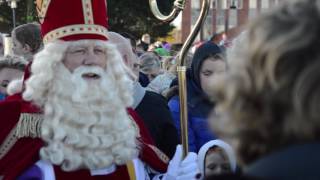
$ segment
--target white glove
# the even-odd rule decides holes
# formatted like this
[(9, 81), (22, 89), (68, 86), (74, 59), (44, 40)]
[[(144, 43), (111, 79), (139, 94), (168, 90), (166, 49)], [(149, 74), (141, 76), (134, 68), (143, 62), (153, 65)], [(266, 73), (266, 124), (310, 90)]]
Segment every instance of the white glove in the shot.
[(187, 157), (183, 160), (182, 159), (182, 153), (183, 155), (182, 146), (178, 145), (174, 156), (170, 162), (168, 168), (167, 173), (163, 176), (162, 180), (195, 180), (197, 175), (201, 172), (200, 171), (197, 162), (197, 154), (192, 152), (188, 153)]

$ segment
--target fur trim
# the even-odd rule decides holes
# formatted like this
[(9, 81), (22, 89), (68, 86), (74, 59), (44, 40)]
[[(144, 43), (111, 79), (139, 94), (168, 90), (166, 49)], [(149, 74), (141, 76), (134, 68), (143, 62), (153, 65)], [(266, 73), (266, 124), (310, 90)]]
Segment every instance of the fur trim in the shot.
[(41, 137), (41, 124), (43, 120), (43, 115), (39, 114), (36, 114), (22, 113), (20, 116), (19, 122), (18, 122), (15, 135), (16, 135), (17, 138), (29, 137), (34, 138)]
[(17, 79), (10, 82), (7, 88), (7, 92), (9, 96), (10, 95), (16, 94), (22, 92), (23, 84), (23, 76), (22, 79)]

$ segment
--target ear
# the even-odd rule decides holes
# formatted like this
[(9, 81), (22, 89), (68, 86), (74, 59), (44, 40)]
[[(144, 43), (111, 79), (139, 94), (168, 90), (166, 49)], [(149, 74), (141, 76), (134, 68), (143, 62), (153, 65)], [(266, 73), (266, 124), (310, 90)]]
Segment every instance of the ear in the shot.
[(128, 56), (127, 55), (123, 55), (123, 58), (124, 64), (130, 68), (131, 68), (130, 65), (128, 58)]
[(127, 67), (131, 70), (133, 70), (133, 65), (132, 61), (128, 58), (128, 55), (124, 54), (126, 55), (121, 56), (123, 57), (123, 61), (126, 66)]
[(26, 43), (23, 47), (23, 50), (27, 52), (31, 52), (32, 50), (32, 48), (27, 44)]

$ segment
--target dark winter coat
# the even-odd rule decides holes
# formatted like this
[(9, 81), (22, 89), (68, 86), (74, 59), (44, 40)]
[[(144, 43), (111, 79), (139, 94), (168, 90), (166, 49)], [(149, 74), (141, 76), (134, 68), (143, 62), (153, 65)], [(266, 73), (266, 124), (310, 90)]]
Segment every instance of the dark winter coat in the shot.
[(172, 117), (165, 98), (158, 94), (147, 90), (142, 100), (139, 104), (135, 109), (135, 110), (141, 117), (143, 119), (146, 126), (149, 130), (152, 137), (155, 142), (156, 146), (161, 150), (171, 159), (175, 152), (176, 147), (179, 142), (177, 131), (176, 127), (174, 126)]

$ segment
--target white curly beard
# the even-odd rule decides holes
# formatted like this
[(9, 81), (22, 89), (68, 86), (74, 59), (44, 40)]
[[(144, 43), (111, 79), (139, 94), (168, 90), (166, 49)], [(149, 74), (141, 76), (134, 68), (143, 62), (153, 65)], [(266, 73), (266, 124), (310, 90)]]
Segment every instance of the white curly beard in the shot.
[[(41, 149), (40, 154), (43, 159), (48, 160), (56, 165), (61, 165), (62, 170), (69, 171), (83, 168), (90, 169), (96, 169), (108, 167), (113, 164), (121, 165), (137, 156), (138, 152), (136, 140), (137, 134), (132, 122), (127, 115), (126, 109), (119, 96), (116, 84), (114, 78), (110, 72), (106, 73), (103, 69), (99, 68), (81, 67), (75, 70), (72, 75), (61, 63), (58, 68), (52, 87), (48, 93), (48, 98), (45, 104), (45, 118), (42, 127), (42, 138), (48, 143), (47, 146)], [(100, 79), (90, 83), (82, 78), (83, 73), (92, 72), (99, 75)]]

